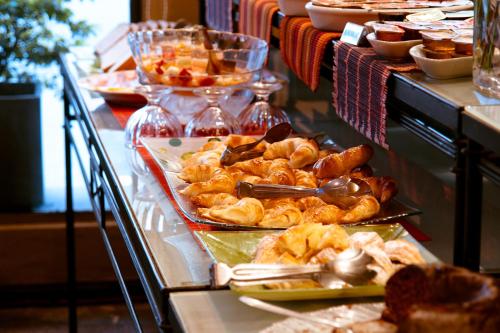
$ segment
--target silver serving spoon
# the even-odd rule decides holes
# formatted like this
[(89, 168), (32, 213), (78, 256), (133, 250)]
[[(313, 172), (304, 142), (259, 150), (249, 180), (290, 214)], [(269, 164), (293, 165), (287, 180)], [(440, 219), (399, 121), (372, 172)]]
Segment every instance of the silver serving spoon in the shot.
[(269, 129), (263, 137), (256, 141), (252, 143), (242, 145), (232, 148), (228, 146), (224, 151), (222, 155), (220, 160), (221, 164), (225, 166), (229, 166), (239, 161), (240, 161), (256, 157), (262, 155), (262, 153), (254, 152), (249, 151), (254, 148), (263, 141), (270, 143), (281, 141), (285, 139), (291, 134), (292, 128), (289, 123), (281, 123), (276, 125)]
[(299, 198), (311, 196), (317, 196), (327, 203), (334, 204), (344, 208), (348, 207), (356, 203), (361, 195), (370, 194), (371, 190), (370, 186), (364, 181), (360, 179), (351, 178), (347, 176), (343, 176), (332, 180), (321, 187), (317, 188), (309, 188), (297, 186), (278, 185), (270, 184), (253, 184), (245, 182), (238, 182), (236, 189), (238, 197), (252, 197), (260, 199), (273, 198)]
[(226, 286), (230, 282), (238, 286), (243, 286), (309, 279), (317, 280), (324, 288), (337, 288), (342, 285), (339, 280), (352, 285), (361, 285), (365, 284), (374, 277), (376, 273), (367, 267), (374, 259), (364, 251), (359, 249), (350, 248), (340, 253), (334, 260), (324, 264), (296, 265), (274, 264), (239, 264), (231, 268), (227, 264), (219, 263), (212, 265), (211, 270), (212, 281), (215, 287), (219, 287)]

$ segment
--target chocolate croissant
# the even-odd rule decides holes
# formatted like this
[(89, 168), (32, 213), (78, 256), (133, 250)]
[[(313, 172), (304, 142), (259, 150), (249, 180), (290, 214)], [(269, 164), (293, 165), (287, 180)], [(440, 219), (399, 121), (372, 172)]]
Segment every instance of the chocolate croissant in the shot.
[(370, 160), (373, 155), (373, 149), (367, 145), (361, 145), (356, 147), (350, 148), (338, 154), (331, 154), (317, 161), (313, 167), (313, 171), (316, 177), (321, 178), (325, 178), (329, 177), (336, 178), (346, 174), (355, 168), (364, 164)]

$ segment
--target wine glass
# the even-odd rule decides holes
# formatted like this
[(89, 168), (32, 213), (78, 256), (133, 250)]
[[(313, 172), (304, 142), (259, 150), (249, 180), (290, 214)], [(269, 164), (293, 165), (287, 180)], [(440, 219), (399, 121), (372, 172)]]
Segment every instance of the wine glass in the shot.
[(252, 104), (242, 111), (239, 117), (241, 123), (242, 133), (249, 135), (256, 135), (263, 134), (270, 128), (280, 123), (290, 123), (290, 119), (283, 109), (269, 103), (269, 96), (273, 93), (282, 89), (284, 85), (287, 81), (285, 77), (277, 73), (272, 73), (265, 70), (260, 80), (249, 84), (249, 87), (254, 91), (257, 101)]
[(125, 129), (125, 145), (129, 148), (141, 147), (142, 143), (139, 137), (179, 137), (183, 135), (182, 127), (177, 117), (164, 108), (160, 107), (160, 101), (163, 95), (170, 93), (173, 89), (160, 85), (143, 85), (135, 88), (135, 92), (144, 96), (147, 100), (147, 105), (133, 113), (127, 122)]

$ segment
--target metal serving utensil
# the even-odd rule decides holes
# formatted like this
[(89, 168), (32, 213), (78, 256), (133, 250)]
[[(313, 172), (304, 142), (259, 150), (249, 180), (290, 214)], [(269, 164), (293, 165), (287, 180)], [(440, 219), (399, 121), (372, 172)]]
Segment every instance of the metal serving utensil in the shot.
[(371, 189), (368, 183), (360, 179), (352, 178), (345, 175), (330, 181), (321, 187), (317, 188), (310, 188), (295, 186), (268, 184), (253, 184), (245, 182), (238, 182), (236, 189), (238, 197), (252, 197), (260, 199), (273, 198), (282, 198), (286, 197), (295, 198), (299, 198), (311, 196), (316, 196), (320, 198), (325, 202), (337, 205), (341, 207), (348, 207), (356, 203), (360, 196), (371, 193)]
[(252, 143), (242, 145), (235, 147), (226, 147), (221, 157), (220, 161), (222, 165), (229, 166), (237, 162), (260, 156), (263, 153), (257, 152), (251, 152), (251, 149), (255, 148), (258, 144), (265, 140), (266, 142), (271, 143), (281, 141), (285, 139), (291, 134), (292, 128), (289, 123), (281, 123), (274, 126), (267, 131), (263, 137), (256, 141)]
[(339, 280), (352, 285), (361, 285), (365, 284), (374, 277), (376, 273), (367, 267), (374, 259), (364, 251), (359, 249), (350, 248), (340, 253), (334, 260), (324, 264), (298, 265), (272, 264), (239, 264), (231, 268), (227, 264), (221, 263), (213, 264), (210, 270), (213, 283), (215, 287), (219, 287), (226, 286), (230, 282), (237, 286), (244, 286), (312, 279), (319, 282), (324, 288), (338, 288), (343, 284)]

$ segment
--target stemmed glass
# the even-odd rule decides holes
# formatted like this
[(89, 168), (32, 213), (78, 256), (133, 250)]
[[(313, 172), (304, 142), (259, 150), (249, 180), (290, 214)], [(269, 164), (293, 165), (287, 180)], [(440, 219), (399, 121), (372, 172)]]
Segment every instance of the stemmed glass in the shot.
[(194, 115), (191, 121), (186, 126), (185, 131), (185, 135), (189, 137), (198, 136), (226, 136), (230, 134), (240, 134), (240, 125), (235, 117), (230, 113), (222, 109), (220, 105), (223, 99), (225, 99), (232, 94), (232, 88), (212, 87), (206, 87), (193, 90), (196, 95), (203, 96), (207, 101), (207, 107), (203, 110)]
[(132, 148), (141, 147), (140, 137), (179, 137), (183, 135), (182, 127), (180, 122), (176, 116), (160, 105), (160, 101), (163, 96), (170, 93), (173, 89), (160, 85), (144, 85), (136, 87), (135, 92), (144, 96), (147, 100), (147, 105), (133, 113), (126, 124), (125, 131), (125, 143), (128, 148)]
[(263, 134), (270, 128), (280, 123), (290, 123), (290, 119), (283, 109), (269, 103), (269, 96), (273, 93), (282, 89), (284, 85), (287, 81), (285, 77), (277, 73), (272, 73), (265, 70), (260, 80), (249, 84), (249, 88), (253, 90), (256, 96), (257, 101), (252, 104), (242, 111), (239, 117), (241, 123), (242, 133), (249, 135), (254, 135)]

